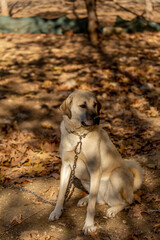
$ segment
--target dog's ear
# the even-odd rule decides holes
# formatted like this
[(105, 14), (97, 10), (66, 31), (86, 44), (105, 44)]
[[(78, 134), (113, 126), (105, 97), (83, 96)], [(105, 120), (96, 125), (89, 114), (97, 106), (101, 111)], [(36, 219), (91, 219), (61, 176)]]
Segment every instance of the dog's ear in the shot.
[(72, 115), (71, 111), (71, 107), (72, 99), (73, 99), (72, 95), (69, 95), (65, 101), (61, 104), (60, 109), (63, 114), (69, 116), (67, 117), (71, 119)]
[(101, 107), (101, 103), (97, 100), (97, 111), (99, 115), (100, 113)]

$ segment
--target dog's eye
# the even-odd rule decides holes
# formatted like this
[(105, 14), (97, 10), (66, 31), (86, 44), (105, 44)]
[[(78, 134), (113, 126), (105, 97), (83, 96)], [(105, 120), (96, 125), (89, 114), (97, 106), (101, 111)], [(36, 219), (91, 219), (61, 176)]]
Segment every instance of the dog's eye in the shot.
[(80, 108), (86, 108), (86, 104), (82, 104), (78, 106), (82, 107)]
[(97, 105), (97, 102), (94, 102), (93, 108), (94, 106), (94, 109)]

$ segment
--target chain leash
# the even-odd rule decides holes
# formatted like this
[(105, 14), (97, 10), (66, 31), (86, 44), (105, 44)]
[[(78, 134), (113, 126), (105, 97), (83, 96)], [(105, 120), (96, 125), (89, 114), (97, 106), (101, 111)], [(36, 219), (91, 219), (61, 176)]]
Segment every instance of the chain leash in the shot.
[(0, 185), (4, 187), (10, 188), (17, 189), (21, 191), (22, 191), (32, 194), (40, 201), (44, 203), (49, 204), (54, 206), (57, 204), (54, 202), (48, 201), (42, 198), (34, 192), (25, 188), (11, 184), (8, 184), (0, 182)]
[(65, 195), (64, 201), (65, 203), (69, 201), (74, 191), (75, 187), (73, 181), (74, 183), (75, 171), (78, 158), (78, 156), (81, 152), (82, 148), (82, 139), (86, 137), (88, 133), (85, 134), (81, 135), (76, 134), (79, 136), (79, 141), (78, 141), (74, 151), (75, 153), (73, 167), (71, 171), (71, 172), (67, 188)]

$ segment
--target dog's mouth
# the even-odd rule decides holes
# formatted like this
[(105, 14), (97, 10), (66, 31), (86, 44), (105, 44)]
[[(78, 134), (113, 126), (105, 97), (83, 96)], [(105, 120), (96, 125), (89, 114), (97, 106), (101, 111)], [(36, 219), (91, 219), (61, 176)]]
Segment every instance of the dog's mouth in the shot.
[(94, 125), (99, 125), (100, 119), (100, 118), (101, 117), (97, 116), (95, 117), (92, 119), (91, 119), (84, 121), (81, 122), (82, 126), (87, 127), (96, 126)]

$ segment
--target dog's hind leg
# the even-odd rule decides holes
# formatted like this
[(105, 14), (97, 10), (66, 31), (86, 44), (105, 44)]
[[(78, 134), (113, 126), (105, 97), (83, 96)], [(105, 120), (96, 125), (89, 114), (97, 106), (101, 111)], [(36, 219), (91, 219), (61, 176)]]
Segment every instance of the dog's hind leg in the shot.
[(89, 195), (86, 196), (78, 201), (77, 206), (82, 207), (87, 205), (88, 203)]
[(118, 206), (110, 207), (107, 211), (106, 216), (110, 218), (113, 217), (115, 217), (116, 214), (124, 209), (127, 205), (125, 202), (124, 204), (116, 205)]
[[(78, 201), (77, 206), (82, 207), (87, 205), (88, 203), (89, 195), (86, 196), (82, 198)], [(88, 181), (83, 181), (82, 179), (81, 182), (84, 188), (89, 192), (89, 189), (90, 185)]]
[(127, 205), (132, 203), (133, 199), (133, 177), (131, 173), (125, 169), (121, 168), (116, 168), (112, 173), (110, 177), (110, 179), (108, 187), (108, 191), (106, 197), (106, 202), (112, 207), (107, 210), (107, 214), (105, 214), (109, 217), (113, 217), (119, 212), (123, 210)]

